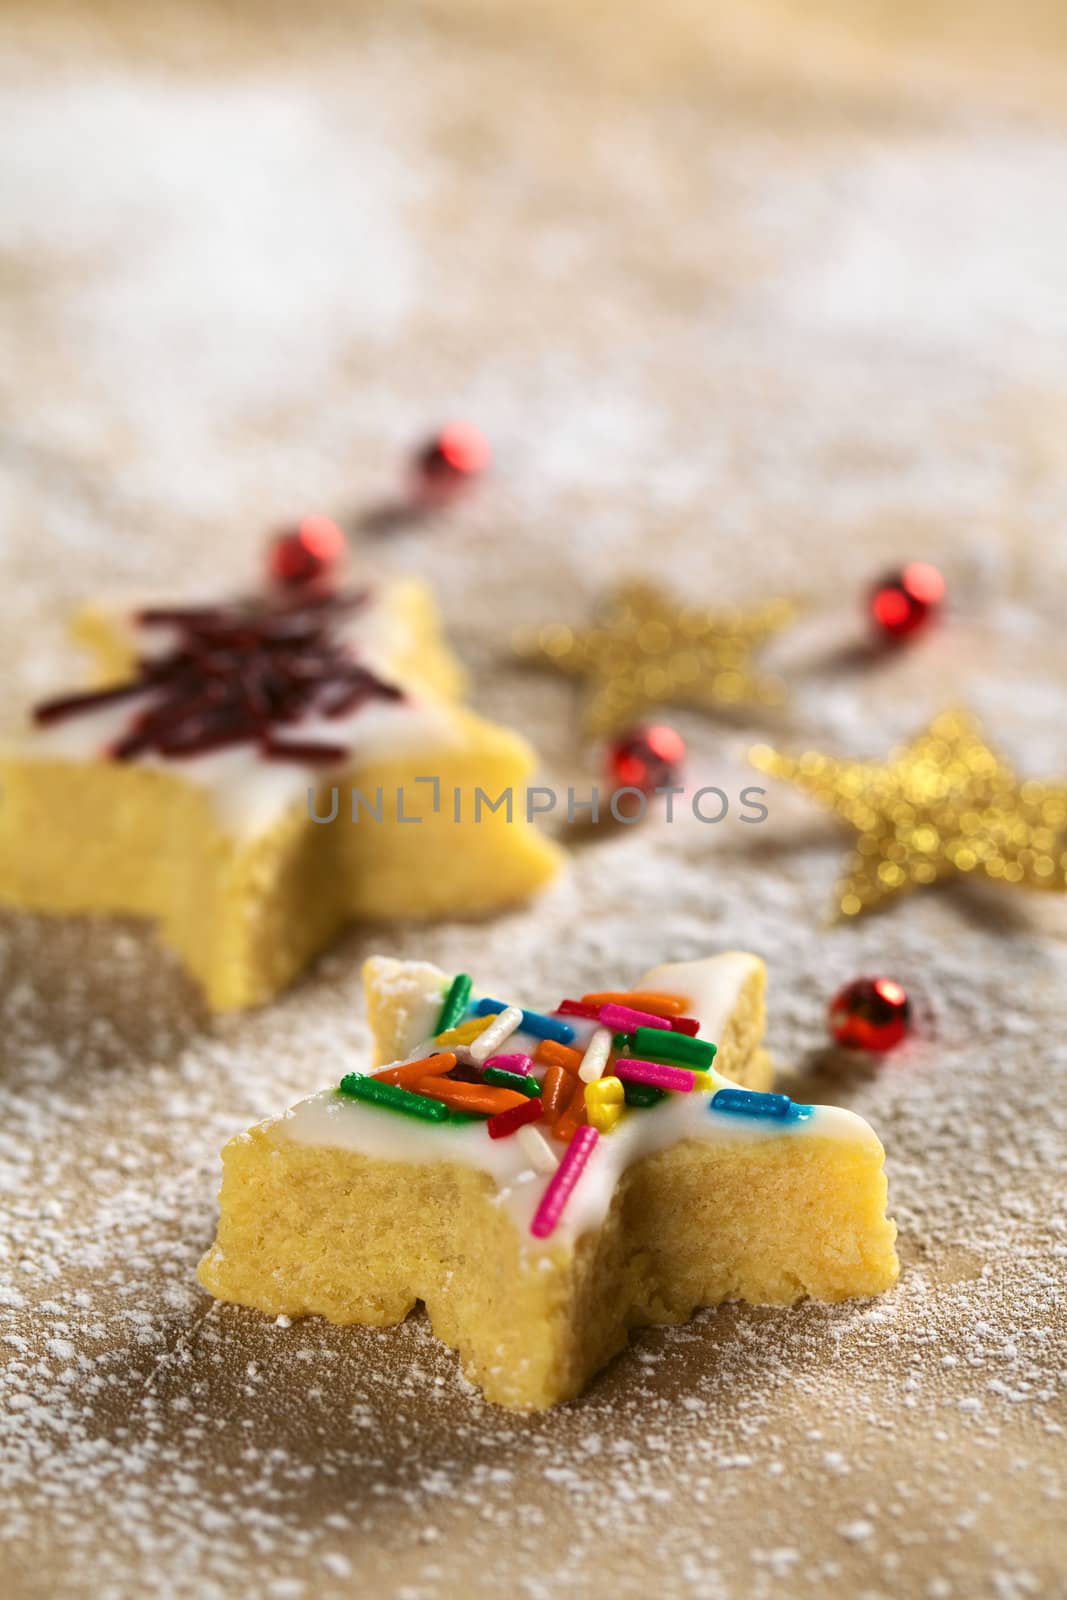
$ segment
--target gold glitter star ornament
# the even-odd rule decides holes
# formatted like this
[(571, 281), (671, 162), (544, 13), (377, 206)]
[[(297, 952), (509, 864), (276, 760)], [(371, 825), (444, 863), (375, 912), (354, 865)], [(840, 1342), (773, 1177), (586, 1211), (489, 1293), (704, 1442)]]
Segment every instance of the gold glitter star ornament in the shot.
[(588, 682), (582, 725), (591, 738), (614, 734), (627, 729), (654, 707), (665, 705), (711, 709), (734, 705), (777, 704), (784, 698), (781, 680), (757, 672), (752, 659), (757, 647), (793, 619), (796, 607), (781, 599), (753, 609), (714, 609), (684, 604), (651, 583), (629, 583), (612, 592), (594, 626), (583, 630), (556, 623), (517, 635), (516, 650), (525, 658)]
[(794, 757), (758, 745), (749, 755), (759, 770), (797, 786), (856, 828), (859, 839), (837, 891), (837, 909), (842, 916), (855, 916), (907, 891), (963, 873), (1007, 884), (1062, 891), (1067, 885), (1067, 787), (1019, 780), (988, 746), (976, 721), (963, 710), (948, 710), (910, 744), (893, 752), (888, 762), (850, 761), (810, 752)]

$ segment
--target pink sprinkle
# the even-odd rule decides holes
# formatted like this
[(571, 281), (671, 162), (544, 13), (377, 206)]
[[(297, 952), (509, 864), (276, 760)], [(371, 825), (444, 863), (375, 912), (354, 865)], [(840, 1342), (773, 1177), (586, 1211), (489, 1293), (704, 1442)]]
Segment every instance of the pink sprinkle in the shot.
[(616, 1031), (630, 1032), (639, 1027), (647, 1027), (663, 1030), (671, 1031), (671, 1020), (629, 1008), (616, 1003), (608, 1003), (600, 1007), (600, 1019), (604, 1026)]
[(618, 1078), (678, 1092), (691, 1092), (695, 1081), (693, 1071), (641, 1060), (621, 1058), (616, 1060), (612, 1070)]
[(557, 1007), (554, 1014), (561, 1016), (574, 1016), (594, 1020), (599, 1020), (602, 1008), (598, 1006), (565, 998)]
[(492, 1068), (508, 1071), (522, 1075), (528, 1075), (533, 1070), (534, 1064), (532, 1059), (529, 1055), (521, 1053), (504, 1053), (491, 1056), (483, 1064), (483, 1068)]
[(553, 1015), (572, 1016), (599, 1021), (614, 1031), (628, 1032), (639, 1026), (650, 1026), (695, 1037), (699, 1034), (700, 1024), (697, 1019), (685, 1017), (662, 1017), (628, 1008), (614, 1002), (596, 1005), (565, 998), (557, 1007)]
[(549, 1181), (531, 1224), (531, 1234), (544, 1239), (553, 1233), (559, 1222), (567, 1201), (587, 1163), (599, 1136), (598, 1130), (591, 1126), (581, 1126), (567, 1146), (558, 1166)]

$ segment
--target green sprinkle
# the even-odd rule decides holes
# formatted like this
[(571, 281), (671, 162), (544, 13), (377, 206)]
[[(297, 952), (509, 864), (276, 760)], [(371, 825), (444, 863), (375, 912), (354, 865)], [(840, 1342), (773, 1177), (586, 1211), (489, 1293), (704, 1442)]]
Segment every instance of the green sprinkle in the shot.
[(662, 1029), (638, 1027), (630, 1041), (634, 1059), (644, 1059), (703, 1070), (710, 1066), (718, 1049), (712, 1042)]
[(541, 1092), (541, 1086), (533, 1076), (512, 1072), (505, 1069), (490, 1067), (485, 1069), (483, 1076), (486, 1083), (516, 1091), (530, 1098), (537, 1097)]
[(442, 1102), (419, 1095), (401, 1087), (382, 1082), (374, 1077), (353, 1073), (345, 1076), (339, 1085), (340, 1092), (346, 1096), (377, 1105), (428, 1121), (443, 1122), (449, 1119), (449, 1108)]
[(435, 1036), (456, 1026), (465, 1014), (472, 990), (472, 979), (468, 974), (460, 973), (454, 977), (445, 996), (434, 1031)]
[(623, 1033), (617, 1033), (613, 1035), (613, 1047), (617, 1053), (627, 1049), (630, 1045), (631, 1039), (630, 1035)]
[(659, 1089), (653, 1085), (624, 1081), (624, 1092), (625, 1102), (629, 1107), (646, 1108), (653, 1106), (666, 1097), (666, 1091)]
[(488, 1120), (490, 1113), (462, 1110), (454, 1108), (448, 1108), (448, 1120), (454, 1123), (484, 1122)]

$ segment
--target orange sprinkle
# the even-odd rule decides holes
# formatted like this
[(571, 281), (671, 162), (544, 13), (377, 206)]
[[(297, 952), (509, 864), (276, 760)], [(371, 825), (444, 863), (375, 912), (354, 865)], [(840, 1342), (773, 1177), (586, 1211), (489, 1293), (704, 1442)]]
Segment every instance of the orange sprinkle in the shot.
[(583, 1052), (552, 1040), (542, 1040), (535, 1053), (535, 1060), (550, 1066), (561, 1066), (574, 1075), (579, 1071), (583, 1058)]
[(688, 997), (655, 991), (629, 991), (625, 992), (605, 992), (589, 993), (582, 996), (582, 1003), (590, 1005), (619, 1004), (654, 1015), (669, 1017), (685, 1015), (691, 1002)]
[(378, 1081), (406, 1088), (412, 1088), (427, 1078), (443, 1075), (456, 1066), (457, 1056), (451, 1052), (443, 1052), (374, 1074)]
[(422, 1094), (442, 1101), (454, 1109), (487, 1113), (493, 1115), (527, 1103), (528, 1097), (516, 1091), (484, 1084), (441, 1080), (435, 1077), (422, 1080), (418, 1088)]
[(553, 1124), (550, 1131), (553, 1138), (564, 1143), (569, 1143), (576, 1133), (578, 1128), (585, 1119), (585, 1093), (586, 1085), (579, 1080), (576, 1085), (574, 1094), (566, 1108)]
[(541, 1096), (545, 1116), (550, 1123), (561, 1114), (572, 1095), (575, 1080), (574, 1075), (558, 1064), (550, 1065), (544, 1077)]

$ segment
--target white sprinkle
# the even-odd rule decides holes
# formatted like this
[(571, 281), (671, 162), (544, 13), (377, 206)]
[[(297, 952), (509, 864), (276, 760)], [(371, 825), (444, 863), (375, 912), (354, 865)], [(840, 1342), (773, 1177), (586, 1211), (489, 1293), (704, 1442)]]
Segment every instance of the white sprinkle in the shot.
[(498, 1014), (486, 1029), (472, 1041), (469, 1047), (472, 1064), (480, 1065), (502, 1045), (522, 1024), (522, 1010), (514, 1006), (508, 1006)]
[(608, 1060), (612, 1044), (612, 1033), (608, 1029), (598, 1027), (591, 1036), (578, 1071), (579, 1078), (587, 1084), (599, 1079)]
[(530, 1123), (517, 1129), (515, 1136), (525, 1156), (537, 1171), (548, 1174), (554, 1172), (558, 1165), (558, 1157), (539, 1128)]

